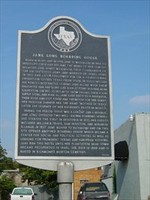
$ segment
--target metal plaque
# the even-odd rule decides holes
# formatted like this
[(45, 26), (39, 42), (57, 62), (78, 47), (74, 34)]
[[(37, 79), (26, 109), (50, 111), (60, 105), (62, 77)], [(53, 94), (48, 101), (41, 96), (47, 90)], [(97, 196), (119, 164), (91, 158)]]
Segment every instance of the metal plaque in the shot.
[[(22, 163), (43, 168), (51, 168), (37, 163), (45, 160), (52, 169), (55, 169), (58, 161), (63, 160), (69, 160), (75, 163), (75, 168), (79, 169), (86, 168), (91, 165), (96, 167), (100, 162), (107, 163), (113, 160), (113, 151), (112, 122), (112, 106), (110, 58), (109, 36), (98, 36), (90, 34), (83, 28), (79, 22), (69, 17), (57, 17), (52, 20), (43, 28), (37, 31), (19, 31), (18, 68), (17, 93), (17, 107), (16, 138), (17, 142), (16, 149), (16, 159)], [(82, 163), (86, 163), (86, 166)]]

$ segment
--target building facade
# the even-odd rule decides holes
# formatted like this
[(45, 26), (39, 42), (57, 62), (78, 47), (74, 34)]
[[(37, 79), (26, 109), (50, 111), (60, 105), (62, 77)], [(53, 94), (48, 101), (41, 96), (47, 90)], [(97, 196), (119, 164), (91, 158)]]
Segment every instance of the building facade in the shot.
[(101, 168), (94, 168), (92, 169), (77, 171), (74, 172), (74, 198), (72, 199), (76, 200), (77, 198), (77, 196), (81, 186), (86, 182), (99, 182), (103, 173), (103, 170), (102, 172)]
[[(123, 124), (115, 131), (114, 136), (115, 144), (122, 142), (126, 142), (128, 147), (128, 158), (124, 159), (123, 158), (117, 159), (116, 157), (114, 163), (110, 166), (106, 166), (104, 172), (105, 181), (109, 187), (112, 192), (118, 192), (118, 200), (148, 200), (150, 193), (150, 113), (136, 113), (138, 114), (131, 115), (127, 121)], [(123, 151), (120, 147), (120, 152)]]

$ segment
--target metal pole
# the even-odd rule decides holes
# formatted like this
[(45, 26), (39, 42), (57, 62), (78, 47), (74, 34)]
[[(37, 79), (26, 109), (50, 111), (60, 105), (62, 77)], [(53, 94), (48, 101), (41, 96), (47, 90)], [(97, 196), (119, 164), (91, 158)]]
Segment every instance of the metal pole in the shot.
[(74, 168), (73, 163), (64, 161), (59, 163), (58, 162), (57, 171), (57, 181), (59, 184), (59, 200), (72, 200), (72, 185), (74, 178)]

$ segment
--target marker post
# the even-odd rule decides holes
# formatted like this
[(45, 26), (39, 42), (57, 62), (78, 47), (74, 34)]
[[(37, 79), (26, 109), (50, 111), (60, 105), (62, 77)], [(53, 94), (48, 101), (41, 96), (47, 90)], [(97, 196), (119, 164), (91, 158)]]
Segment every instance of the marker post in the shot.
[(71, 200), (72, 198), (72, 185), (74, 178), (74, 167), (72, 163), (71, 162), (67, 162), (66, 161), (58, 163), (57, 176), (57, 181), (59, 184), (59, 200)]

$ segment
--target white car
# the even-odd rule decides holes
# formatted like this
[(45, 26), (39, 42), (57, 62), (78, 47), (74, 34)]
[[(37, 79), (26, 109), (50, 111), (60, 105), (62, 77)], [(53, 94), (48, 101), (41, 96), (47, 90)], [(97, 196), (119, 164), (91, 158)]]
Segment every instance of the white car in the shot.
[(15, 188), (14, 188), (12, 192), (9, 196), (9, 200), (35, 200), (35, 195), (32, 188), (28, 187), (17, 187)]

